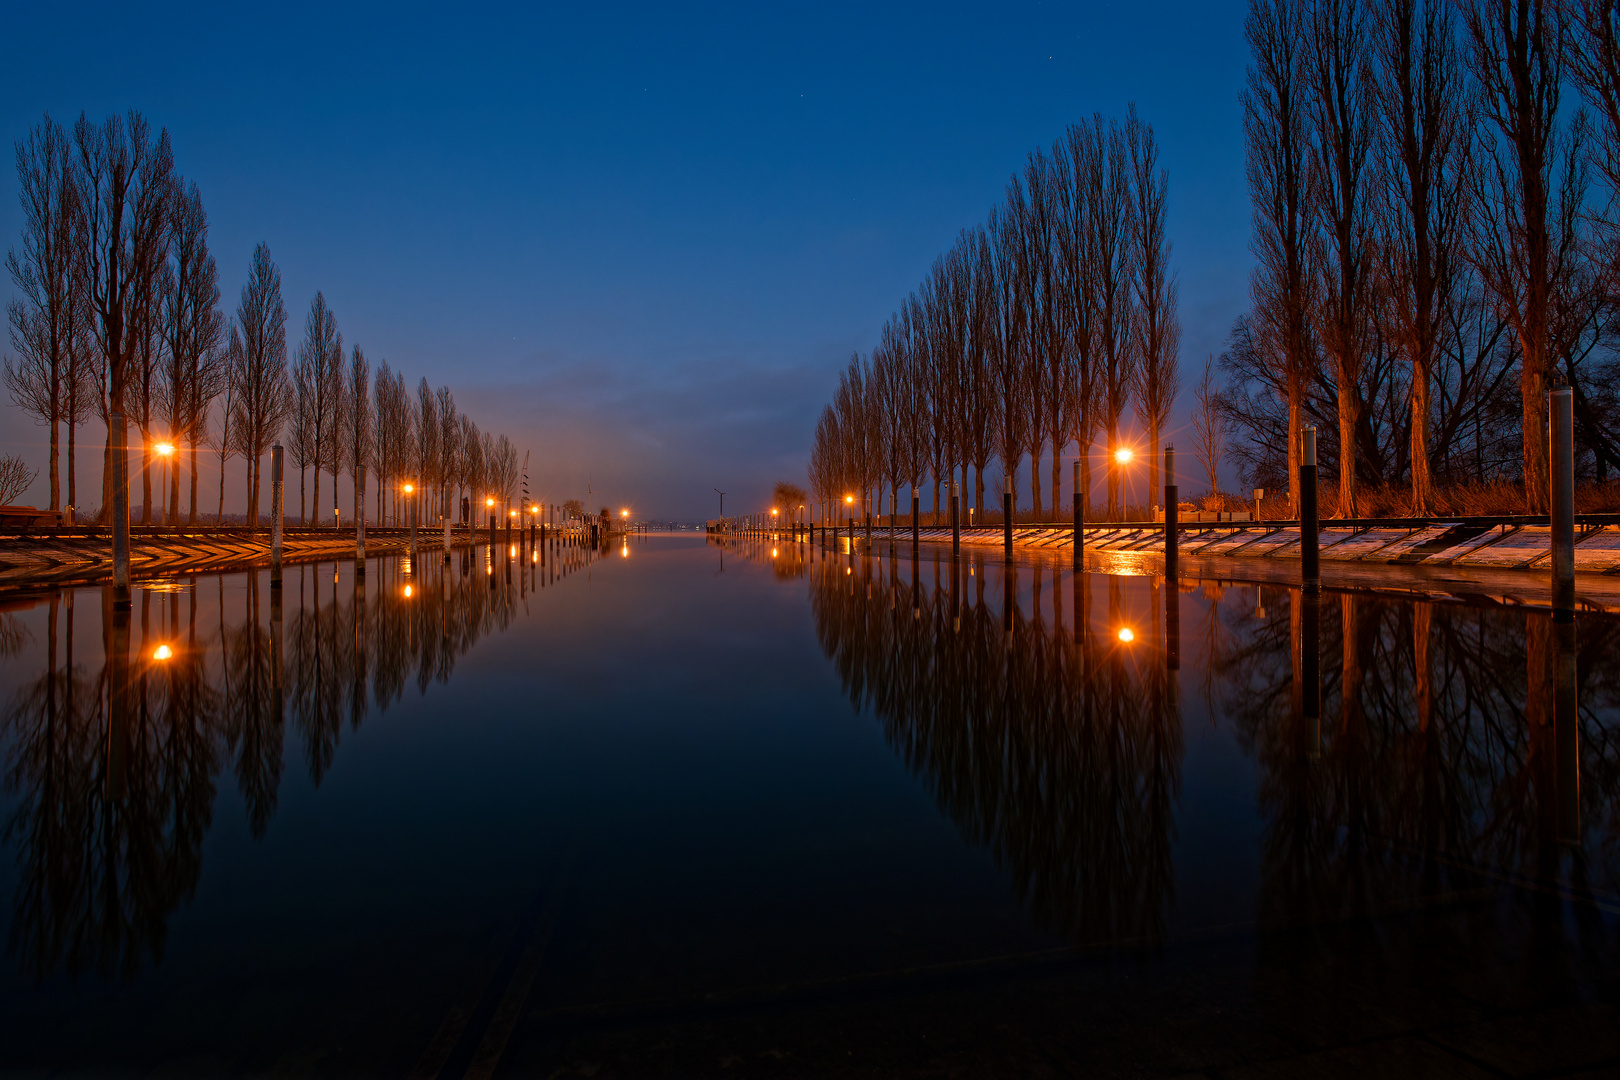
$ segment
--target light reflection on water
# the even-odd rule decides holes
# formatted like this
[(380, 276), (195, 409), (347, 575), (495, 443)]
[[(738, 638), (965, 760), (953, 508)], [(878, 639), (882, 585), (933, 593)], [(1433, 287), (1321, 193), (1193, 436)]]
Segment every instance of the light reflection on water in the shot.
[[(390, 885), (372, 896), (364, 874), (278, 878), (272, 908), (290, 910), (283, 933), (330, 953), (365, 920), (413, 926), (363, 956), (421, 955), (422, 976), (366, 998), (384, 1012), (369, 1047), (392, 1046), (407, 1071), (445, 1008), (435, 981), (460, 983), (554, 875), (569, 882), (530, 1009), (565, 1027), (571, 1016), (860, 976), (1076, 945), (1146, 956), (1233, 927), (1258, 935), (1264, 959), (1290, 929), (1377, 917), (1503, 885), (1575, 905), (1561, 985), (1580, 986), (1613, 970), (1620, 865), (1619, 622), (1593, 616), (1559, 627), (1543, 612), (1199, 580), (1072, 572), (1060, 556), (1003, 567), (992, 551), (825, 550), (778, 537), (718, 542), (627, 540), (598, 551), (498, 547), (438, 558), (292, 567), (278, 592), (263, 573), (195, 578), (140, 592), (125, 617), (97, 589), (52, 593), (0, 617), (3, 688), (5, 1000), (36, 1064), (80, 1030), (57, 1018), (68, 1000), (90, 1026), (145, 994), (155, 1003), (132, 1047), (176, 1027), (164, 973), (207, 987), (218, 976), (199, 951), (281, 963), (211, 890), (259, 863), (296, 866), (277, 830), (336, 863), (377, 858)], [(234, 1044), (219, 1022), (214, 1052), (247, 1068), (317, 1035), (266, 1027)], [(337, 1016), (358, 993), (310, 960), (278, 987)], [(451, 756), (456, 740), (487, 752), (481, 771)], [(485, 851), (478, 888), (452, 852)], [(1509, 942), (1516, 909), (1481, 920)], [(368, 823), (369, 852), (349, 846), (356, 822)], [(96, 1007), (79, 993), (121, 987)], [(397, 708), (426, 723), (381, 723)], [(417, 900), (437, 887), (455, 902)], [(81, 1064), (120, 1060), (85, 1050)]]

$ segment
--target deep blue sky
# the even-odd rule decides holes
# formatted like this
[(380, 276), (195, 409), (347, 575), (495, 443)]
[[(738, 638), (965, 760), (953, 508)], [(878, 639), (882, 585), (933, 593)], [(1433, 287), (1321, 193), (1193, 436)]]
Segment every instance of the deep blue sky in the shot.
[[(1171, 179), (1171, 233), (1181, 284), (1184, 386), (1245, 305), (1248, 258), (1239, 99), (1245, 60), (1241, 3), (896, 5), (564, 5), (496, 10), (211, 5), (155, 16), (144, 6), (29, 5), (9, 15), (0, 87), (4, 135), (14, 141), (47, 109), (62, 122), (136, 107), (172, 134), (178, 168), (202, 188), (228, 309), (233, 309), (254, 242), (265, 240), (281, 268), (293, 342), (315, 289), (325, 290), (346, 339), (408, 374), (452, 386), (463, 409), (533, 452), (531, 488), (543, 499), (584, 496), (588, 481), (603, 501), (687, 520), (713, 514), (717, 485), (738, 512), (762, 501), (775, 478), (801, 480), (815, 419), (852, 349), (869, 349), (882, 322), (961, 228), (981, 220), (1029, 151), (1095, 111), (1120, 115), (1131, 100), (1156, 128)], [(43, 458), (43, 435), (6, 408), (0, 426), (4, 446)], [(20, 220), (13, 172), (0, 179), (0, 245), (15, 246)], [(81, 454), (81, 477), (98, 475), (95, 456)]]

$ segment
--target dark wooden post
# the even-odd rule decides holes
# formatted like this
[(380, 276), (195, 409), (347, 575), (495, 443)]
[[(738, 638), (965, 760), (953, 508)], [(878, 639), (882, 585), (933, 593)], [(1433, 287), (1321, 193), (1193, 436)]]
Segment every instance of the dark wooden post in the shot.
[(1178, 575), (1179, 505), (1178, 486), (1175, 482), (1173, 446), (1167, 445), (1164, 451), (1165, 482), (1164, 487), (1164, 534), (1165, 572), (1168, 584), (1172, 587)]
[(958, 483), (954, 477), (954, 468), (950, 489), (952, 540), (952, 552), (953, 558), (959, 554), (960, 544), (960, 504), (961, 498)]
[(1321, 703), (1322, 683), (1320, 663), (1320, 597), (1318, 593), (1304, 593), (1299, 599), (1301, 614), (1301, 625), (1299, 637), (1302, 715), (1301, 748), (1305, 757), (1310, 760), (1319, 759), (1321, 747)]
[(915, 551), (918, 547), (920, 539), (920, 505), (919, 494), (914, 484), (912, 490), (912, 545)]
[(1073, 563), (1076, 568), (1083, 567), (1085, 510), (1084, 494), (1081, 490), (1081, 462), (1077, 459), (1073, 464), (1073, 536), (1071, 544)]
[(130, 537), (126, 419), (122, 411), (112, 411), (110, 415), (110, 429), (109, 433), (112, 453), (112, 503), (113, 605), (115, 609), (129, 609), (131, 605)]
[(1550, 391), (1550, 452), (1552, 604), (1555, 620), (1573, 619), (1575, 607), (1574, 560), (1573, 453), (1572, 392), (1569, 386), (1557, 386)]
[(1007, 475), (1004, 479), (1003, 509), (1004, 513), (1004, 561), (1011, 564), (1013, 557), (1013, 498), (1011, 477)]
[(1317, 492), (1318, 471), (1316, 449), (1317, 430), (1313, 424), (1302, 428), (1303, 443), (1300, 470), (1300, 516), (1302, 572), (1302, 587), (1308, 594), (1320, 592), (1319, 547), (1319, 518)]

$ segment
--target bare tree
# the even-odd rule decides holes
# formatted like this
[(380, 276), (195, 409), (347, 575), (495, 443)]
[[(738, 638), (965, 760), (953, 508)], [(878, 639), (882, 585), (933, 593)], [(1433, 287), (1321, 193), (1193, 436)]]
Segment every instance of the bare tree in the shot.
[(1106, 121), (1098, 114), (1084, 133), (1094, 146), (1085, 159), (1089, 171), (1078, 180), (1088, 187), (1086, 200), (1090, 210), (1087, 238), (1087, 281), (1095, 296), (1095, 337), (1102, 426), (1106, 436), (1109, 511), (1122, 517), (1125, 506), (1121, 485), (1119, 425), (1132, 388), (1137, 355), (1131, 340), (1135, 318), (1133, 229), (1128, 152), (1124, 135), (1116, 123)]
[[(449, 481), (443, 470), (440, 450), (443, 433), (440, 422), (438, 403), (426, 377), (420, 380), (417, 388), (414, 426), (416, 441), (414, 459), (417, 481), (424, 493), (439, 492), (439, 512), (446, 517), (450, 517), (446, 491)], [(432, 511), (433, 503), (427, 502), (428, 510)]]
[(225, 353), (225, 366), (227, 374), (224, 389), (220, 395), (221, 409), (218, 428), (205, 434), (206, 445), (219, 456), (219, 475), (218, 502), (215, 525), (223, 524), (223, 516), (226, 467), (230, 458), (237, 453), (237, 430), (235, 424), (238, 391), (232, 377), (243, 367), (243, 348), (239, 329), (233, 324), (229, 329)]
[(74, 375), (69, 371), (72, 330), (85, 299), (79, 261), (82, 230), (82, 209), (73, 169), (71, 145), (64, 130), (47, 114), (16, 146), (16, 161), (23, 216), (22, 247), (9, 250), (6, 263), (18, 295), (7, 305), (11, 342), (19, 356), (4, 362), (3, 379), (14, 403), (49, 428), (49, 510), (61, 508), (59, 465), (59, 424), (70, 421), (69, 394)]
[(1216, 500), (1219, 495), (1219, 469), (1224, 443), (1225, 420), (1219, 399), (1219, 390), (1215, 380), (1213, 361), (1206, 361), (1201, 377), (1194, 391), (1195, 403), (1192, 416), (1193, 446), (1195, 456), (1204, 469), (1210, 496)]
[(444, 489), (445, 516), (452, 519), (457, 515), (452, 498), (458, 484), (462, 482), (464, 458), (462, 443), (463, 433), (462, 417), (457, 412), (453, 395), (448, 387), (441, 386), (437, 391), (436, 408), (440, 431), (438, 443), (439, 462), (438, 468)]
[(9, 504), (31, 486), (38, 473), (37, 469), (30, 468), (22, 457), (14, 455), (0, 455), (0, 506)]
[(374, 420), (372, 405), (370, 363), (357, 343), (353, 348), (348, 370), (344, 395), (343, 433), (345, 461), (349, 470), (353, 489), (355, 525), (362, 537), (364, 529), (367, 470), (371, 463)]
[(1560, 325), (1559, 310), (1570, 310), (1581, 272), (1581, 217), (1586, 191), (1583, 114), (1565, 120), (1561, 110), (1569, 32), (1564, 5), (1536, 0), (1473, 0), (1466, 13), (1472, 72), (1480, 90), (1480, 108), (1489, 128), (1479, 132), (1481, 161), (1473, 220), (1475, 240), (1470, 249), (1475, 266), (1518, 338), (1520, 357), (1524, 479), (1527, 511), (1544, 512), (1548, 507), (1547, 394), (1555, 365), (1572, 344), (1569, 325)]
[[(220, 310), (216, 263), (207, 246), (207, 219), (198, 189), (194, 185), (176, 197), (170, 223), (171, 234), (172, 272), (166, 275), (162, 317), (165, 351), (159, 397), (162, 414), (177, 447), (183, 439), (190, 448), (190, 522), (196, 524), (198, 448), (205, 430), (209, 405), (223, 388), (225, 318)], [(169, 524), (179, 524), (179, 469), (171, 469)]]
[(1340, 516), (1356, 516), (1356, 451), (1363, 408), (1361, 379), (1364, 359), (1370, 348), (1372, 265), (1374, 246), (1368, 172), (1374, 135), (1373, 74), (1367, 12), (1361, 0), (1313, 0), (1303, 28), (1306, 33), (1304, 83), (1308, 89), (1313, 211), (1319, 224), (1313, 232), (1320, 296), (1317, 306), (1317, 335), (1333, 364), (1337, 395)]
[(1136, 358), (1134, 395), (1135, 413), (1149, 440), (1149, 502), (1157, 501), (1160, 490), (1159, 469), (1162, 438), (1179, 386), (1179, 353), (1180, 326), (1177, 314), (1177, 282), (1169, 267), (1170, 244), (1166, 236), (1168, 174), (1159, 165), (1153, 129), (1138, 118), (1134, 105), (1129, 110), (1126, 128), (1132, 183), (1132, 244), (1135, 249), (1137, 317), (1134, 321)]
[(304, 336), (296, 351), (297, 374), (295, 380), (307, 416), (295, 430), (309, 445), (300, 445), (295, 437), (301, 476), (301, 507), (304, 459), (314, 468), (312, 518), (318, 522), (321, 514), (320, 475), (324, 467), (332, 476), (334, 508), (337, 500), (337, 478), (344, 456), (341, 432), (344, 389), (343, 370), (343, 341), (333, 313), (322, 292), (317, 291), (306, 317)]
[(1383, 0), (1373, 9), (1377, 61), (1375, 98), (1379, 122), (1376, 208), (1381, 222), (1383, 272), (1380, 292), (1391, 336), (1410, 366), (1412, 513), (1427, 514), (1432, 502), (1431, 393), (1443, 330), (1456, 302), (1464, 266), (1462, 246), (1467, 220), (1469, 118), (1467, 114), (1451, 7), (1443, 0)]
[[(112, 116), (98, 127), (82, 114), (74, 128), (76, 180), (84, 216), (81, 250), (86, 265), (90, 300), (96, 314), (99, 347), (105, 362), (109, 432), (104, 483), (104, 507), (111, 507), (115, 553), (128, 550), (127, 392), (130, 373), (143, 329), (153, 321), (141, 307), (154, 299), (147, 285), (156, 273), (166, 248), (168, 203), (172, 190), (172, 154), (166, 130), (154, 139), (144, 118), (132, 110), (126, 117)], [(127, 590), (127, 566), (115, 568), (116, 588)]]
[[(1607, 194), (1603, 205), (1595, 206), (1590, 216), (1600, 251), (1602, 306), (1611, 312), (1620, 296), (1620, 231), (1615, 210), (1620, 207), (1620, 0), (1576, 0), (1568, 70), (1598, 117), (1596, 136), (1592, 141), (1591, 156)], [(1576, 436), (1593, 452), (1598, 480), (1606, 480), (1610, 467), (1620, 468), (1620, 355), (1610, 346), (1606, 363), (1581, 379), (1573, 363), (1569, 364), (1576, 416)]]
[(315, 405), (317, 373), (316, 366), (307, 360), (306, 341), (298, 347), (290, 378), (294, 403), (287, 433), (287, 449), (293, 464), (300, 472), (300, 523), (308, 525), (309, 519), (306, 503), (306, 475), (310, 465), (315, 465), (319, 479), (318, 441), (316, 435)]
[(294, 406), (287, 373), (285, 318), (279, 271), (271, 260), (269, 248), (262, 242), (255, 247), (247, 283), (243, 287), (236, 318), (240, 333), (235, 338), (231, 377), (236, 389), (233, 422), (236, 448), (247, 462), (248, 526), (257, 527), (262, 465), (260, 460), (284, 426)]
[(1306, 31), (1299, 5), (1292, 0), (1251, 0), (1245, 31), (1252, 52), (1244, 97), (1247, 173), (1253, 211), (1252, 249), (1258, 263), (1251, 276), (1252, 319), (1249, 327), (1255, 355), (1274, 368), (1286, 402), (1286, 476), (1291, 500), (1297, 496), (1299, 441), (1308, 375), (1314, 369), (1314, 349), (1308, 326), (1308, 303), (1316, 288), (1309, 255), (1312, 244), (1307, 181), (1310, 149), (1307, 135), (1308, 85), (1303, 66)]

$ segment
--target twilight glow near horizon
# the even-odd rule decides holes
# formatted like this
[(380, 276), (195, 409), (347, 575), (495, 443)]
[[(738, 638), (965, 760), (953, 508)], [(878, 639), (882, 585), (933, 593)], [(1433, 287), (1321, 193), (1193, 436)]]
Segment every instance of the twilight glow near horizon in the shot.
[[(126, 5), (95, 12), (41, 4), (12, 12), (0, 80), (5, 136), (15, 142), (47, 111), (61, 123), (136, 108), (172, 135), (177, 171), (201, 187), (227, 314), (234, 309), (255, 242), (266, 241), (282, 273), (291, 349), (317, 288), (333, 306), (344, 339), (415, 380), (450, 385), (462, 410), (530, 453), (530, 490), (540, 499), (592, 498), (639, 515), (693, 521), (715, 514), (717, 486), (730, 513), (763, 509), (773, 480), (802, 482), (816, 417), (853, 350), (870, 350), (882, 324), (963, 228), (981, 222), (1027, 154), (1094, 112), (1122, 117), (1130, 101), (1155, 128), (1170, 177), (1170, 237), (1180, 288), (1182, 391), (1172, 428), (1184, 420), (1189, 387), (1247, 303), (1248, 222), (1239, 95), (1244, 74), (1243, 11), (1237, 4), (1017, 4), (940, 6), (556, 6), (467, 14), (462, 8), (200, 7), (154, 15)], [(0, 446), (42, 468), (25, 500), (45, 505), (45, 430), (11, 407), (0, 411)], [(0, 191), (0, 248), (16, 247), (22, 221), (13, 169)], [(101, 429), (81, 431), (79, 484), (99, 483)], [(227, 478), (240, 503), (240, 465)]]

